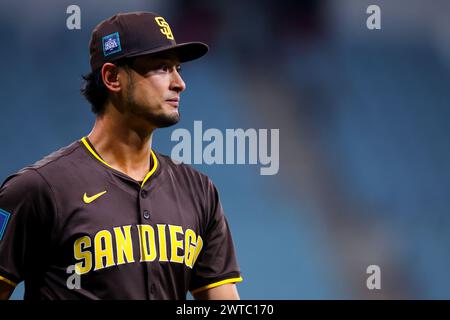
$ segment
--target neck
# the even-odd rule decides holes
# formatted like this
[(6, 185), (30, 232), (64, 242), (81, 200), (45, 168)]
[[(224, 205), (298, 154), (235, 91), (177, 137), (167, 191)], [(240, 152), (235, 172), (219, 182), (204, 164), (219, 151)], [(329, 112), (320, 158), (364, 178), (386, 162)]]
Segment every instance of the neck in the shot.
[(150, 169), (151, 144), (152, 140), (153, 128), (144, 128), (135, 124), (131, 126), (131, 121), (127, 119), (114, 108), (107, 108), (108, 112), (101, 116), (97, 117), (95, 124), (88, 138), (104, 161), (108, 163), (113, 168), (129, 176), (137, 181), (141, 181)]

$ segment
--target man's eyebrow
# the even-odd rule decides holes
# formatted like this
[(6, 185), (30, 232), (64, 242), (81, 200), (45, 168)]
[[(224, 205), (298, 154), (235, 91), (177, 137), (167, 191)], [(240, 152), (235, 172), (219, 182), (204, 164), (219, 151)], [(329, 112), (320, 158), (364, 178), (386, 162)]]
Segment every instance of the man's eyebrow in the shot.
[(154, 69), (158, 68), (162, 65), (167, 65), (178, 66), (182, 65), (179, 59), (174, 59), (166, 57), (154, 57), (154, 58), (148, 61), (143, 61), (142, 68), (147, 69)]
[(166, 62), (175, 63), (175, 64), (180, 63), (179, 58), (175, 56), (155, 56), (154, 59), (156, 61), (162, 62)]
[(181, 63), (178, 59), (162, 58), (163, 59), (158, 59), (159, 62), (172, 64), (176, 65)]

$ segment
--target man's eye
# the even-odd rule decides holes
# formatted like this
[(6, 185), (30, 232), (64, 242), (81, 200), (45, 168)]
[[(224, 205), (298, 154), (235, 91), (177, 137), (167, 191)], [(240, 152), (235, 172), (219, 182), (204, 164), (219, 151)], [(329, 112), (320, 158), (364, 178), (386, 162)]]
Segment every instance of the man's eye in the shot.
[[(159, 66), (158, 69), (161, 72), (165, 72), (163, 73), (170, 72), (172, 69), (173, 71), (173, 66), (168, 64), (163, 64)], [(175, 69), (180, 73), (181, 71), (181, 67), (182, 66), (178, 65), (174, 67), (176, 68)]]
[(167, 65), (161, 65), (159, 68), (160, 70), (164, 72), (168, 72), (169, 70), (169, 66)]

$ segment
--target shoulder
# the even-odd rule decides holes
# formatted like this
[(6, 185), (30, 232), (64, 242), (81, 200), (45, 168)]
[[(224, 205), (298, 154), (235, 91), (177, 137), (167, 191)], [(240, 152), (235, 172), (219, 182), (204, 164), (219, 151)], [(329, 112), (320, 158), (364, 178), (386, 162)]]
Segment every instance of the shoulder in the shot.
[(205, 230), (207, 229), (211, 222), (216, 220), (223, 215), (222, 206), (221, 208), (219, 193), (211, 178), (205, 174), (196, 169), (192, 166), (175, 160), (166, 155), (163, 155), (158, 153), (157, 156), (161, 163), (160, 162), (163, 171), (165, 184), (169, 180), (175, 191), (186, 193), (188, 199), (190, 199), (200, 206), (203, 219), (206, 225)]
[(35, 189), (37, 188), (41, 189), (41, 188), (45, 187), (45, 182), (40, 174), (34, 169), (30, 167), (25, 167), (19, 171), (7, 177), (1, 186), (1, 189), (4, 194), (5, 191), (25, 194), (26, 193), (33, 188)]
[(5, 211), (16, 215), (31, 217), (31, 216), (36, 217), (40, 215), (50, 215), (56, 211), (54, 204), (54, 193), (52, 188), (39, 172), (35, 168), (27, 167), (10, 176), (4, 181), (0, 188), (0, 208)]
[(1, 189), (13, 189), (19, 192), (23, 189), (23, 192), (41, 191), (46, 188), (50, 188), (47, 178), (50, 172), (57, 172), (61, 169), (61, 165), (66, 166), (68, 164), (64, 164), (73, 153), (77, 150), (79, 145), (77, 141), (54, 152), (46, 156), (42, 159), (31, 165), (25, 167), (6, 178), (1, 186)]
[(192, 189), (199, 189), (205, 194), (209, 193), (215, 187), (211, 179), (205, 174), (201, 172), (192, 166), (175, 160), (168, 156), (160, 153), (156, 153), (157, 157), (160, 162), (162, 169), (171, 179), (175, 180), (182, 185), (186, 185)]
[(75, 141), (69, 145), (61, 148), (46, 156), (29, 167), (31, 169), (33, 169), (42, 173), (46, 172), (48, 170), (56, 167), (60, 168), (62, 166), (72, 166), (77, 160), (79, 153), (82, 151), (80, 141)]
[(196, 169), (192, 166), (179, 161), (175, 160), (168, 156), (160, 153), (156, 153), (157, 157), (160, 162), (161, 166), (170, 174), (183, 176), (184, 175), (190, 178), (193, 178), (203, 182), (206, 182), (210, 180), (208, 176)]

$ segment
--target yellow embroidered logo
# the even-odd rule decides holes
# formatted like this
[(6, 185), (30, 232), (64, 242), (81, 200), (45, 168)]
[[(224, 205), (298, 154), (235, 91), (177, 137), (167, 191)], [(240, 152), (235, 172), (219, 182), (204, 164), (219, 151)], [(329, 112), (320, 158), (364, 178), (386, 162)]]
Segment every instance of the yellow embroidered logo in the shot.
[(163, 34), (168, 38), (166, 39), (174, 40), (174, 36), (173, 35), (170, 27), (163, 17), (156, 17), (155, 20), (157, 23), (161, 28), (160, 30), (162, 34)]
[(83, 196), (83, 201), (87, 204), (88, 204), (94, 201), (106, 193), (108, 192), (106, 191), (102, 191), (104, 192), (101, 192), (95, 195), (89, 197), (85, 192)]

